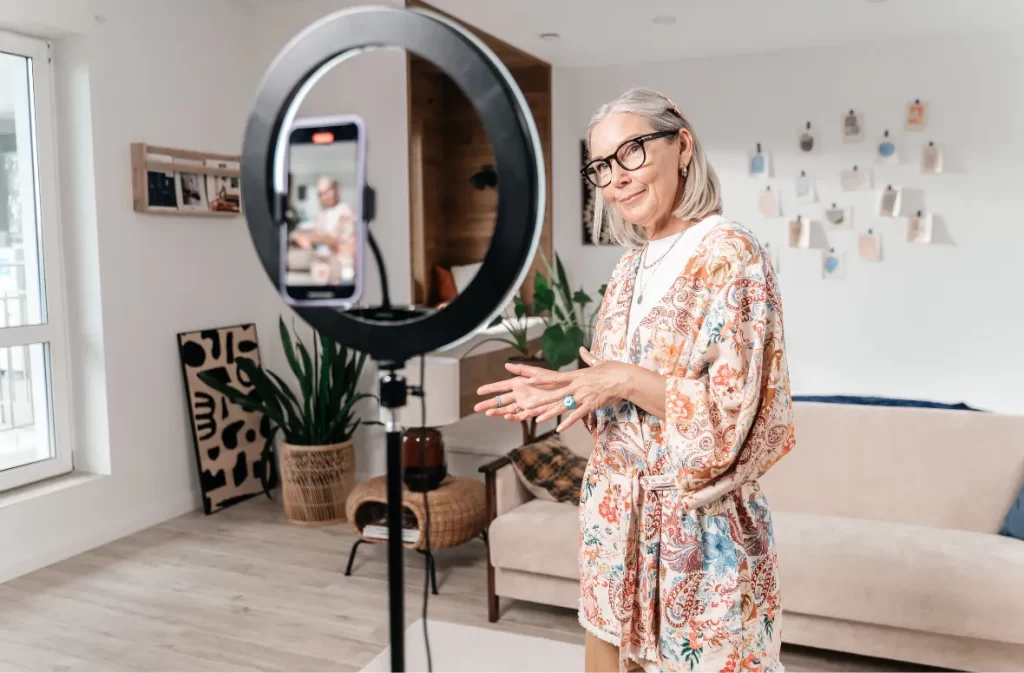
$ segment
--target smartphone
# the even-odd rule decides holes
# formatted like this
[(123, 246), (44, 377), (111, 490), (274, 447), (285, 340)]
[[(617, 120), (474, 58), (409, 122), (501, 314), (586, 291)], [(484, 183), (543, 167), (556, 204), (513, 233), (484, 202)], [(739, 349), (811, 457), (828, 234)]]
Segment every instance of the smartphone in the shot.
[(286, 151), (287, 193), (282, 236), (282, 286), (286, 303), (298, 306), (325, 307), (350, 307), (360, 300), (364, 284), (364, 254), (366, 231), (363, 200), (366, 182), (366, 135), (363, 120), (355, 115), (334, 116), (296, 119), (290, 128)]

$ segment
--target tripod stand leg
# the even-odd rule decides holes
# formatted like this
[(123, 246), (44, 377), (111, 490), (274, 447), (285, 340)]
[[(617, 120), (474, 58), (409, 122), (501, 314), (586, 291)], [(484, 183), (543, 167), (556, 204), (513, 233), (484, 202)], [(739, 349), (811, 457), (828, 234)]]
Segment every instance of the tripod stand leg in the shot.
[(351, 549), (350, 556), (347, 565), (345, 573), (346, 577), (351, 575), (352, 567), (357, 549), (366, 540), (359, 538), (361, 539), (356, 540)]
[(389, 429), (387, 436), (387, 500), (388, 522), (388, 563), (390, 610), (390, 623), (392, 671), (404, 671), (404, 603), (402, 522), (402, 473), (401, 432)]

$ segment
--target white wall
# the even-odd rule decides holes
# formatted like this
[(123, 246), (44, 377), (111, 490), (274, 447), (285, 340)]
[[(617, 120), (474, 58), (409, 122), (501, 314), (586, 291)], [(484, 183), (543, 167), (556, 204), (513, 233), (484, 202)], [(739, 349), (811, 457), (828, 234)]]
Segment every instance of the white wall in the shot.
[[(581, 245), (578, 143), (595, 108), (632, 86), (649, 86), (666, 92), (690, 118), (723, 182), (726, 215), (747, 225), (781, 252), (780, 273), (794, 392), (801, 394), (873, 394), (967, 403), (997, 411), (1024, 412), (1024, 390), (1017, 379), (1024, 370), (1024, 350), (1018, 344), (1024, 321), (1016, 294), (1024, 242), (1021, 156), (1024, 145), (1017, 118), (1024, 102), (1018, 68), (1024, 48), (1005, 38), (893, 42), (626, 67), (556, 70), (554, 147), (555, 245), (575, 281), (592, 290), (606, 280), (622, 250)], [(822, 218), (822, 205), (795, 205), (792, 182), (802, 169), (816, 178), (822, 202), (850, 202), (854, 208), (854, 233), (828, 232), (827, 243), (846, 252), (847, 276), (842, 280), (822, 280), (819, 250), (786, 250), (786, 217), (768, 221), (757, 212), (757, 196), (766, 183), (746, 176), (746, 155), (758, 141), (772, 154), (775, 172), (771, 188), (783, 191), (783, 214)], [(875, 139), (888, 127), (901, 145), (902, 164), (890, 167), (872, 166), (878, 189), (890, 183), (912, 189), (913, 207), (935, 212), (937, 244), (916, 247), (905, 242), (905, 222), (873, 216), (877, 191), (851, 195), (839, 192), (838, 171), (852, 165), (871, 166)], [(930, 103), (930, 125), (924, 134), (903, 133), (901, 119), (907, 101), (920, 97)], [(931, 139), (945, 147), (947, 174), (922, 176), (918, 169), (919, 146)], [(841, 115), (852, 107), (864, 112), (868, 139), (860, 145), (843, 145), (839, 131)], [(883, 263), (870, 265), (856, 258), (856, 233), (870, 228), (882, 233)], [(818, 133), (819, 150), (809, 157), (798, 151), (795, 137), (807, 120)], [(827, 233), (819, 227), (814, 240), (824, 247)]]
[[(128, 149), (133, 141), (238, 154), (251, 103), (266, 67), (289, 39), (311, 22), (356, 0), (290, 2), (281, 6), (199, 0), (177, 0), (173, 5), (113, 0), (77, 0), (41, 0), (28, 8), (21, 2), (4, 14), (4, 27), (55, 39), (61, 173), (72, 350), (76, 465), (92, 476), (59, 481), (0, 496), (0, 582), (197, 508), (201, 502), (176, 341), (177, 332), (255, 321), (264, 362), (284, 377), (291, 378), (278, 335), (278, 315), (291, 322), (294, 314), (281, 302), (259, 264), (243, 218), (229, 220), (143, 215), (133, 212)], [(409, 298), (405, 78), (404, 55), (385, 51), (364, 57), (314, 90), (300, 114), (353, 111), (372, 121), (368, 178), (381, 192), (377, 228), (384, 253), (393, 260), (392, 295), (399, 303)], [(383, 440), (363, 431), (357, 438), (359, 472), (377, 474), (384, 468)], [(379, 284), (372, 275), (366, 299), (379, 299)]]
[[(228, 220), (140, 215), (133, 212), (128, 148), (133, 141), (229, 153), (240, 151), (242, 131), (259, 73), (246, 54), (250, 39), (244, 13), (229, 3), (181, 0), (171, 5), (105, 2), (102, 22), (86, 22), (65, 3), (42, 2), (16, 18), (46, 34), (65, 34), (55, 42), (62, 191), (72, 351), (76, 465), (100, 476), (51, 486), (43, 495), (29, 489), (0, 505), (0, 581), (199, 507), (198, 483), (175, 335), (185, 330), (256, 321), (264, 358), (282, 369), (275, 323), (281, 304), (258, 264), (243, 218)], [(185, 49), (185, 35), (196, 43)]]

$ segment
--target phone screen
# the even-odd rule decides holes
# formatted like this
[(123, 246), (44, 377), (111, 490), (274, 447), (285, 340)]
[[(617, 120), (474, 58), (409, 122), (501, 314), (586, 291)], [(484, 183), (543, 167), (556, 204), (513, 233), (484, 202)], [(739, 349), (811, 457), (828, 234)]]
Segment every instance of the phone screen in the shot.
[(362, 288), (363, 229), (362, 204), (365, 182), (365, 140), (362, 122), (354, 116), (296, 120), (289, 135), (288, 158), (289, 188), (286, 218), (287, 231), (284, 270), (287, 301), (299, 305), (350, 305), (359, 298)]

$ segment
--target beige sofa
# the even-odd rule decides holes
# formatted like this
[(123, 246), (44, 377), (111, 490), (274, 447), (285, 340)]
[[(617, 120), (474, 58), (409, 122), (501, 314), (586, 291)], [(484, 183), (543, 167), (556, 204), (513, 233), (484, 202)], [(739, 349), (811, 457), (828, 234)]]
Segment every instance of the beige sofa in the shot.
[[(797, 447), (761, 480), (774, 513), (783, 605), (783, 642), (962, 670), (1024, 670), (1024, 542), (996, 534), (1024, 479), (1024, 416), (961, 411), (796, 402)], [(578, 600), (578, 508), (531, 497), (506, 458), (481, 468), (487, 481), (490, 511), (489, 619), (499, 619), (499, 597), (577, 608)], [(583, 456), (591, 451), (589, 435), (578, 425), (565, 434), (565, 442)]]

